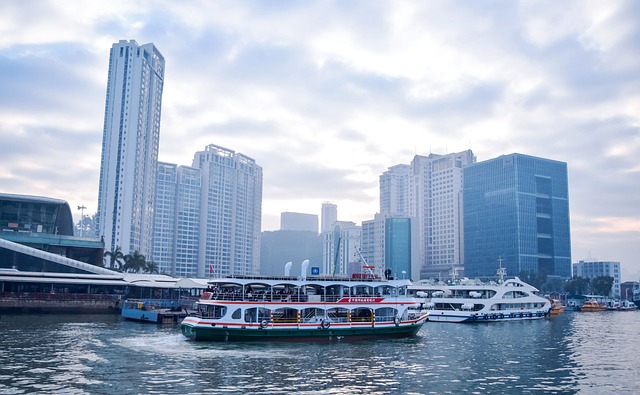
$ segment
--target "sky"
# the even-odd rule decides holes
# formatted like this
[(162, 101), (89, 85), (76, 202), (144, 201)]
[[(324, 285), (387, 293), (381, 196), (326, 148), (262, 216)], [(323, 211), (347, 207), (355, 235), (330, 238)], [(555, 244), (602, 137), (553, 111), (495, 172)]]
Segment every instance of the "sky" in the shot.
[(640, 16), (640, 1), (488, 1), (139, 1), (113, 0), (108, 2), (0, 0), (0, 192), (52, 197), (67, 200), (73, 209), (83, 204), (87, 215), (96, 211), (109, 53), (112, 44), (124, 39), (155, 44), (166, 60), (159, 154), (159, 160), (190, 166), (195, 152), (212, 143), (249, 156), (264, 169), (262, 230), (278, 230), (281, 211), (320, 214), (321, 202), (330, 201), (338, 205), (338, 219), (359, 223), (379, 212), (379, 176), (391, 166), (410, 163), (414, 155), (443, 154), (471, 149), (479, 162), (515, 152), (568, 163), (572, 260), (606, 260), (622, 262), (623, 281), (640, 280)]

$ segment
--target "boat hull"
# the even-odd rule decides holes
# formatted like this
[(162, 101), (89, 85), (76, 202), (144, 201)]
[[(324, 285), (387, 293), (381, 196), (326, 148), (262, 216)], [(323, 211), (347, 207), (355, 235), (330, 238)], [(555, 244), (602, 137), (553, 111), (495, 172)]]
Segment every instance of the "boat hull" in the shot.
[(397, 325), (392, 324), (352, 326), (335, 324), (324, 328), (320, 325), (315, 325), (303, 327), (293, 326), (270, 326), (262, 327), (258, 324), (238, 326), (219, 324), (213, 326), (209, 323), (187, 317), (181, 324), (181, 330), (183, 335), (190, 339), (198, 341), (220, 341), (224, 342), (241, 341), (285, 341), (289, 342), (314, 341), (361, 340), (381, 338), (401, 338), (415, 336), (427, 319), (427, 316), (414, 321), (401, 323)]
[(429, 320), (431, 322), (471, 323), (482, 322), (502, 322), (509, 321), (532, 320), (546, 318), (550, 314), (544, 311), (528, 312), (522, 312), (506, 313), (502, 312), (498, 313), (479, 314), (475, 313), (471, 314), (467, 313), (450, 311), (430, 311)]

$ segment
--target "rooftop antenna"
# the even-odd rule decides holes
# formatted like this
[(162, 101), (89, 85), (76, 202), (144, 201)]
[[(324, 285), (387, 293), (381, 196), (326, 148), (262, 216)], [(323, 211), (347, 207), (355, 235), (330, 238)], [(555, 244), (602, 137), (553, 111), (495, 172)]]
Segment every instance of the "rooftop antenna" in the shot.
[(505, 260), (501, 257), (498, 258), (499, 266), (499, 267), (497, 271), (499, 282), (501, 285), (504, 281), (504, 277), (506, 276), (506, 268), (503, 268), (502, 266), (502, 262)]

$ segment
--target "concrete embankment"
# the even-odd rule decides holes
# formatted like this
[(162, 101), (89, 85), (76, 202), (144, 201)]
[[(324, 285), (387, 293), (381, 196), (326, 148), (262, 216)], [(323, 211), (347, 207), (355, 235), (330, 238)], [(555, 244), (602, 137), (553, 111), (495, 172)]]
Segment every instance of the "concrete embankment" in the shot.
[(71, 313), (86, 314), (119, 314), (121, 310), (121, 302), (117, 296), (95, 295), (50, 295), (46, 294), (34, 295), (6, 295), (0, 295), (0, 313), (62, 313), (67, 314)]

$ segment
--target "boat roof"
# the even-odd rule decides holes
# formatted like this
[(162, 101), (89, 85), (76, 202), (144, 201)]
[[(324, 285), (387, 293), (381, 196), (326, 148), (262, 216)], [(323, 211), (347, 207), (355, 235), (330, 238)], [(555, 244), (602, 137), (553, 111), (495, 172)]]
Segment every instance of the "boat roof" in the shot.
[(292, 276), (275, 277), (257, 276), (228, 276), (220, 278), (214, 278), (207, 280), (207, 284), (211, 285), (218, 284), (231, 284), (246, 285), (250, 284), (279, 285), (291, 285), (295, 286), (314, 285), (319, 285), (324, 287), (332, 285), (340, 285), (348, 287), (361, 286), (377, 287), (381, 286), (396, 287), (409, 286), (413, 283), (408, 279), (400, 280), (388, 280), (377, 278), (358, 278), (325, 276), (316, 276), (303, 278)]

